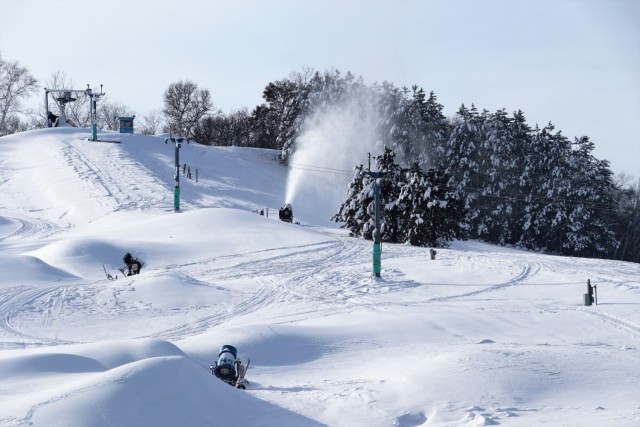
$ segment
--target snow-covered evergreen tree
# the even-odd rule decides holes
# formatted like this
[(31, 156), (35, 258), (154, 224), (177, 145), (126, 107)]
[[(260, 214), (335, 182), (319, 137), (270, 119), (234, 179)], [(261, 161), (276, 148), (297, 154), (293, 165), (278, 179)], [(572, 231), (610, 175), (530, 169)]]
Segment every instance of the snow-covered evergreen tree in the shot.
[(363, 237), (366, 229), (371, 236), (370, 225), (373, 221), (370, 208), (374, 201), (374, 194), (373, 181), (364, 168), (362, 164), (354, 168), (356, 169), (354, 175), (347, 192), (346, 197), (337, 214), (332, 217), (332, 221), (344, 223), (343, 226), (351, 231), (351, 235), (357, 237)]
[(530, 186), (530, 193), (526, 195), (526, 204), (524, 210), (523, 232), (518, 244), (530, 249), (562, 253), (570, 205), (567, 198), (571, 183), (571, 172), (566, 166), (566, 160), (570, 155), (571, 148), (568, 139), (559, 132), (554, 132), (555, 126), (549, 123), (545, 128), (535, 130), (532, 140), (532, 152), (528, 159)]
[(483, 147), (484, 143), (483, 126), (486, 116), (486, 112), (479, 114), (474, 106), (468, 110), (463, 104), (457, 113), (461, 120), (453, 129), (446, 145), (440, 149), (442, 153), (440, 157), (441, 164), (450, 178), (448, 184), (451, 189), (464, 203), (470, 230), (470, 235), (475, 237), (478, 233), (478, 225), (481, 220), (481, 190), (485, 180), (481, 168), (487, 157)]
[[(405, 202), (399, 199), (400, 192), (405, 184), (405, 177), (404, 170), (395, 161), (396, 155), (390, 148), (385, 147), (383, 154), (375, 158), (377, 171), (385, 173), (384, 178), (380, 178), (380, 198), (381, 210), (380, 231), (382, 241), (391, 242), (395, 243), (404, 241), (403, 236), (404, 230), (406, 225), (404, 221), (406, 216), (404, 214), (405, 210), (410, 208)], [(370, 238), (366, 234), (365, 238)], [(370, 213), (374, 215), (375, 211)]]
[[(453, 238), (460, 237), (460, 224), (464, 219), (462, 202), (449, 192), (446, 186), (447, 178), (443, 171), (428, 170), (425, 174), (416, 162), (410, 170), (402, 169), (395, 161), (396, 154), (390, 148), (385, 148), (383, 154), (375, 158), (377, 171), (385, 173), (384, 178), (379, 178), (381, 213), (380, 224), (381, 240), (385, 242), (398, 243), (408, 242), (413, 245), (445, 247)], [(346, 198), (339, 211), (332, 219), (337, 222), (343, 222), (345, 227), (351, 230), (351, 235), (373, 240), (375, 227), (375, 179), (361, 166), (357, 167)]]
[(504, 245), (512, 242), (512, 231), (513, 213), (515, 208), (514, 193), (518, 192), (515, 186), (518, 176), (515, 140), (512, 134), (512, 120), (507, 115), (506, 110), (500, 110), (492, 114), (487, 115), (482, 124), (481, 158), (478, 162), (480, 176), (477, 181), (479, 194), (476, 206), (478, 213), (471, 229), (476, 231), (475, 237), (491, 242)]
[(510, 131), (511, 145), (511, 158), (513, 162), (511, 186), (508, 191), (507, 197), (511, 206), (508, 226), (509, 230), (507, 239), (504, 243), (514, 245), (520, 241), (524, 224), (524, 214), (526, 201), (525, 197), (531, 193), (531, 189), (534, 184), (534, 172), (532, 168), (534, 163), (531, 159), (532, 154), (532, 141), (533, 131), (527, 123), (524, 113), (520, 110), (514, 113)]
[(619, 243), (616, 239), (613, 230), (613, 219), (611, 215), (614, 205), (613, 197), (615, 190), (610, 169), (607, 161), (600, 161), (591, 154), (595, 146), (587, 136), (575, 139), (574, 146), (567, 164), (572, 173), (572, 184), (567, 193), (571, 208), (568, 214), (568, 221), (566, 234), (563, 246), (563, 253), (585, 256), (597, 256), (601, 257), (613, 251)]
[(399, 196), (400, 201), (407, 207), (403, 213), (406, 217), (404, 221), (404, 240), (415, 246), (447, 247), (449, 242), (455, 238), (460, 237), (460, 225), (464, 220), (462, 203), (447, 191), (447, 178), (443, 171), (438, 171), (431, 169), (424, 172), (416, 162), (406, 173), (406, 183), (403, 187)]
[(448, 136), (448, 123), (442, 112), (443, 106), (438, 103), (435, 94), (431, 92), (428, 100), (423, 89), (413, 85), (411, 97), (407, 97), (408, 91), (404, 91), (399, 103), (390, 116), (391, 125), (389, 146), (393, 147), (395, 151), (399, 153), (399, 158), (403, 164), (410, 165), (416, 162), (423, 168), (428, 168), (436, 163), (434, 158), (437, 148), (445, 144)]

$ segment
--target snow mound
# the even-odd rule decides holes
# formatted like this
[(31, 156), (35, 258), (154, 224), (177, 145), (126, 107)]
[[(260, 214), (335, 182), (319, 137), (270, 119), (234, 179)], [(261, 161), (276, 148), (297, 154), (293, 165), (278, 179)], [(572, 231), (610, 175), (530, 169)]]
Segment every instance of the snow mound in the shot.
[[(32, 386), (37, 385), (39, 378), (58, 375), (58, 386), (42, 388), (34, 386), (34, 392), (27, 396), (13, 397), (11, 391), (3, 394), (3, 407), (13, 407), (12, 412), (23, 414), (14, 422), (38, 426), (104, 426), (185, 425), (193, 426), (236, 425), (270, 426), (270, 416), (276, 417), (280, 426), (321, 425), (304, 417), (260, 400), (242, 391), (232, 388), (209, 374), (208, 367), (201, 366), (167, 341), (144, 339), (69, 346), (59, 350), (28, 350), (23, 354), (0, 358), (0, 377), (3, 381), (10, 376), (20, 376)], [(252, 408), (252, 411), (237, 411), (243, 408)], [(0, 420), (3, 415), (4, 410), (0, 410)]]
[(4, 217), (0, 215), (0, 240), (12, 234), (21, 228), (20, 222), (14, 219)]
[(127, 251), (112, 242), (97, 238), (68, 238), (56, 241), (30, 253), (35, 257), (71, 275), (92, 279), (105, 278), (104, 271), (102, 265), (123, 265), (122, 258)]
[(152, 273), (136, 276), (127, 291), (119, 294), (119, 300), (132, 305), (137, 302), (142, 301), (151, 307), (166, 310), (183, 310), (211, 305), (213, 302), (226, 301), (230, 299), (230, 291), (192, 278), (183, 273), (172, 272), (166, 273), (150, 272)]
[(28, 255), (16, 255), (11, 254), (0, 257), (0, 270), (2, 273), (2, 281), (6, 283), (15, 282), (19, 283), (42, 282), (53, 282), (61, 280), (67, 280), (76, 278), (76, 275), (65, 269), (59, 269), (36, 257)]

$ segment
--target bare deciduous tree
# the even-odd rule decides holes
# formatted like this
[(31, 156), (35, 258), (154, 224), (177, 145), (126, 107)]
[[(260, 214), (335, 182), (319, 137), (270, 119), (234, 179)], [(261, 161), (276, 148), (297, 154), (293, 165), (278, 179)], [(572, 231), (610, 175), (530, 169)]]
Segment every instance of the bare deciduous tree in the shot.
[(210, 93), (207, 89), (199, 89), (196, 83), (188, 81), (181, 81), (170, 84), (163, 96), (164, 102), (163, 115), (164, 113), (168, 125), (173, 132), (180, 134), (188, 138), (192, 136), (194, 129), (198, 123), (212, 108), (212, 103)]
[(31, 74), (27, 68), (21, 67), (17, 61), (11, 62), (3, 60), (0, 54), (0, 136), (9, 134), (21, 130), (21, 124), (20, 115), (29, 115), (31, 111), (23, 108), (23, 99), (27, 98), (38, 89), (38, 81)]
[(159, 110), (154, 110), (143, 116), (141, 124), (136, 126), (137, 130), (137, 133), (149, 135), (156, 135), (161, 131), (163, 122), (162, 115)]
[(112, 101), (108, 99), (98, 101), (97, 108), (97, 115), (98, 127), (102, 129), (113, 130), (118, 130), (119, 126), (119, 122), (118, 117), (123, 116), (132, 116), (133, 114), (129, 108), (122, 104), (116, 101)]

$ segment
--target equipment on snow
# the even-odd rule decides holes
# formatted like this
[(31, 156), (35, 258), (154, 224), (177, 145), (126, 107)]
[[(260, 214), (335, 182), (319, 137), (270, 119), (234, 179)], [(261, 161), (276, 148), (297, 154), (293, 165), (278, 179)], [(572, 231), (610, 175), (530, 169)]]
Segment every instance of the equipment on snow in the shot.
[(114, 280), (113, 276), (106, 271), (106, 268), (103, 263), (103, 267), (106, 277), (110, 280)]
[(250, 360), (249, 358), (246, 366), (243, 365), (241, 361), (237, 356), (237, 350), (234, 346), (228, 345), (223, 345), (220, 349), (217, 361), (212, 365), (210, 367), (211, 374), (214, 375), (226, 383), (237, 388), (245, 389), (248, 382), (245, 378), (246, 372), (250, 364)]
[(591, 306), (594, 302), (597, 306), (597, 286), (595, 285), (591, 285), (590, 279), (588, 279), (587, 282), (587, 293), (584, 294), (584, 305), (587, 306)]
[(282, 221), (292, 223), (293, 221), (293, 214), (291, 205), (287, 202), (279, 211), (279, 219)]
[(126, 276), (130, 276), (135, 274), (139, 274), (144, 263), (138, 259), (134, 257), (128, 252), (123, 256), (123, 261), (126, 265), (126, 269), (122, 268), (118, 269)]
[[(180, 176), (179, 171), (180, 167), (179, 154), (179, 150), (182, 146), (183, 140), (190, 144), (190, 140), (182, 137), (173, 137), (170, 128), (170, 137), (165, 139), (165, 145), (170, 141), (175, 143), (175, 150), (174, 155), (175, 159), (174, 178), (174, 212), (180, 212)], [(183, 168), (183, 175), (184, 173), (184, 166)]]

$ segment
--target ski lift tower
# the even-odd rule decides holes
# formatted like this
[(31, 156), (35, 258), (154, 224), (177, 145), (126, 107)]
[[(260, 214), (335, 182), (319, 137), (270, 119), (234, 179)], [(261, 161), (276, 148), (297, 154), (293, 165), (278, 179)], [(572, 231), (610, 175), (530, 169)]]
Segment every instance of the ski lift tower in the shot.
[(101, 89), (100, 93), (94, 93), (87, 83), (87, 88), (85, 92), (91, 99), (91, 111), (92, 133), (92, 141), (97, 141), (97, 100), (102, 96), (106, 94), (102, 90), (103, 85), (101, 83), (100, 88)]
[(186, 141), (187, 143), (191, 142), (187, 139), (182, 137), (173, 137), (170, 129), (170, 134), (169, 138), (165, 138), (165, 145), (169, 142), (175, 143), (175, 149), (174, 156), (175, 160), (174, 171), (174, 212), (180, 212), (180, 175), (179, 171), (180, 169), (179, 150), (182, 146), (182, 142)]
[(49, 93), (55, 94), (59, 94), (59, 96), (55, 97), (55, 100), (59, 102), (61, 106), (61, 114), (58, 118), (58, 124), (64, 124), (66, 121), (66, 116), (65, 112), (66, 108), (66, 104), (73, 102), (77, 100), (77, 94), (84, 94), (87, 92), (84, 90), (56, 89), (49, 89), (45, 88), (45, 109), (47, 116), (47, 127), (53, 127), (54, 123), (48, 105)]
[(381, 239), (380, 226), (381, 198), (380, 194), (381, 180), (388, 172), (373, 172), (369, 170), (367, 172), (374, 180), (375, 212), (375, 225), (373, 251), (373, 272), (376, 277), (380, 277), (381, 269)]

